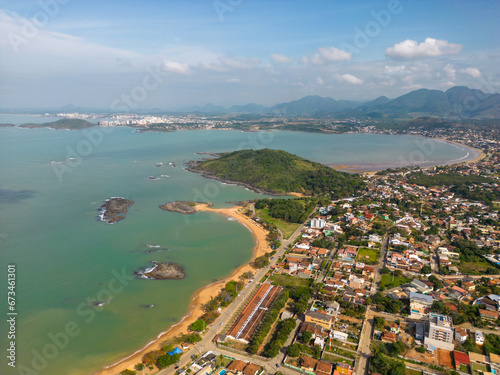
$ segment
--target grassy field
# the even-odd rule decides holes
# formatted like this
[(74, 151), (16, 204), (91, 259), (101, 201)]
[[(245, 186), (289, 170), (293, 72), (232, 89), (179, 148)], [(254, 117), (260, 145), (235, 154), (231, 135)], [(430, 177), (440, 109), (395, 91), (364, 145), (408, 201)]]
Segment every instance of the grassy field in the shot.
[(289, 238), (293, 233), (299, 226), (301, 224), (295, 223), (289, 223), (281, 219), (275, 218), (269, 216), (268, 209), (257, 209), (256, 212), (257, 216), (261, 218), (262, 220), (274, 225), (281, 231), (285, 239)]
[(486, 365), (478, 363), (472, 363), (471, 361), (471, 365), (472, 373), (474, 375), (478, 375), (482, 373), (487, 372), (487, 368)]
[(377, 223), (383, 226), (382, 227), (382, 228), (387, 229), (393, 226), (393, 224), (391, 220), (387, 220), (382, 218), (383, 217), (377, 216), (376, 216), (372, 223)]
[(354, 361), (345, 359), (334, 355), (329, 354), (328, 352), (324, 352), (322, 359), (324, 359), (335, 363), (340, 362), (349, 364), (350, 366), (354, 366)]
[(407, 279), (407, 278), (403, 276), (397, 277), (399, 276), (394, 276), (394, 282), (393, 279), (392, 273), (388, 273), (390, 274), (383, 274), (381, 279), (380, 286), (385, 288), (388, 289), (394, 288), (401, 285), (405, 284), (411, 281), (411, 279)]
[(380, 254), (380, 251), (377, 249), (364, 248), (360, 248), (357, 255), (356, 260), (358, 262), (362, 262), (366, 264), (372, 265), (376, 264)]
[(410, 369), (408, 368), (406, 368), (406, 370), (405, 375), (422, 375), (422, 371)]
[(334, 347), (332, 346), (330, 349), (329, 345), (326, 349), (327, 352), (333, 355), (337, 354), (342, 356), (354, 359), (355, 357), (357, 355), (349, 351), (341, 349), (342, 348)]
[(486, 273), (486, 269), (489, 267), (494, 267), (485, 261), (480, 261), (478, 262), (464, 262), (457, 265), (458, 268), (460, 272), (464, 275), (481, 275)]
[(308, 279), (302, 279), (285, 275), (275, 274), (277, 275), (273, 275), (268, 279), (273, 283), (271, 284), (278, 285), (284, 287), (290, 287), (295, 288), (304, 286), (305, 287), (309, 286), (309, 282)]

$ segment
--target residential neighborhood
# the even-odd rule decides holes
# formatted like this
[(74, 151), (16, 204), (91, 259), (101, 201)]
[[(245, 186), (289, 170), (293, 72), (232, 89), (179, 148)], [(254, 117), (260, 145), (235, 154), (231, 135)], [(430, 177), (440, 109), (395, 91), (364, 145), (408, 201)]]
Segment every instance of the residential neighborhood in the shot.
[[(202, 350), (191, 359), (175, 369), (179, 374), (235, 374), (258, 375), (262, 373), (334, 375), (339, 374), (478, 374), (496, 373), (500, 365), (500, 224), (496, 199), (500, 199), (500, 187), (496, 173), (497, 154), (492, 153), (480, 162), (442, 167), (390, 170), (363, 176), (367, 187), (356, 196), (329, 201), (317, 198), (305, 222), (296, 224), (280, 219), (269, 220), (266, 206), (248, 202), (241, 211), (269, 232), (268, 239), (272, 251), (254, 265), (256, 271), (251, 281), (236, 281), (236, 296), (243, 297), (233, 312), (224, 318), (224, 305), (204, 314), (202, 329), (193, 329), (211, 339), (204, 344), (208, 350)], [(313, 198), (294, 198), (308, 206)]]

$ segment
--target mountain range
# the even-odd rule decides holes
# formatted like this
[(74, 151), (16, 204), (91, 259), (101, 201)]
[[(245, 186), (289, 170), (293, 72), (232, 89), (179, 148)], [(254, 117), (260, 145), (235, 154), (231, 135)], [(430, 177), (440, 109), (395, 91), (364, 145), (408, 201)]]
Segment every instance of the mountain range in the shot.
[[(455, 86), (445, 91), (425, 89), (419, 89), (392, 99), (382, 96), (370, 101), (364, 102), (348, 100), (336, 100), (329, 97), (323, 97), (316, 95), (307, 96), (297, 100), (281, 103), (268, 107), (254, 103), (233, 106), (228, 108), (210, 103), (203, 106), (195, 106), (183, 108), (176, 111), (168, 111), (159, 108), (149, 109), (134, 109), (134, 113), (145, 114), (171, 114), (198, 113), (208, 115), (220, 115), (224, 114), (241, 115), (248, 118), (260, 115), (325, 118), (332, 117), (340, 119), (354, 117), (362, 119), (380, 119), (387, 118), (432, 116), (452, 120), (458, 118), (483, 119), (500, 119), (500, 93), (489, 94), (477, 89), (471, 89), (465, 86)], [(69, 104), (61, 107), (43, 110), (48, 113), (70, 112), (91, 113), (109, 112), (102, 109), (80, 107)], [(40, 113), (40, 109), (27, 109), (23, 112), (17, 109), (1, 108), (0, 113)]]
[(336, 100), (331, 98), (314, 95), (304, 97), (298, 100), (278, 104), (272, 107), (266, 107), (253, 103), (226, 108), (214, 105), (210, 103), (202, 107), (193, 107), (182, 110), (188, 112), (197, 112), (211, 114), (236, 113), (269, 114), (289, 116), (302, 116), (327, 117), (332, 115), (339, 116), (362, 116), (375, 118), (408, 115), (423, 116), (428, 115), (449, 118), (459, 117), (474, 118), (500, 118), (500, 93), (488, 94), (476, 89), (471, 89), (464, 86), (455, 86), (445, 91), (424, 89), (415, 90), (393, 99), (382, 96), (372, 101), (362, 103), (348, 100)]

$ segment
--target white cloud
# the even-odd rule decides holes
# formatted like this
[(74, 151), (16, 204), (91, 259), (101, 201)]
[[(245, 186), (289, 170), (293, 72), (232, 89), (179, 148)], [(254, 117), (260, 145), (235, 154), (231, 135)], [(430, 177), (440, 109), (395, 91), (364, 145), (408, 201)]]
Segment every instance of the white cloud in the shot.
[(42, 71), (48, 74), (70, 74), (76, 70), (79, 74), (92, 73), (112, 73), (132, 71), (148, 63), (148, 59), (144, 56), (127, 50), (105, 46), (89, 42), (83, 38), (48, 30), (42, 27), (36, 28), (29, 33), (25, 30), (29, 21), (15, 12), (6, 12), (0, 9), (0, 21), (2, 38), (0, 38), (0, 54), (2, 58), (2, 68), (4, 72), (9, 72), (25, 74), (38, 74)]
[(163, 64), (163, 70), (167, 72), (179, 74), (187, 75), (191, 74), (191, 70), (188, 64), (184, 63), (177, 62), (171, 61), (164, 61)]
[(341, 80), (351, 84), (358, 85), (362, 84), (363, 82), (364, 81), (351, 74), (347, 73), (346, 74), (342, 74), (340, 77)]
[(319, 47), (318, 52), (313, 54), (309, 59), (304, 55), (301, 59), (301, 63), (306, 64), (310, 63), (314, 65), (322, 65), (333, 62), (348, 61), (352, 60), (352, 54), (349, 53), (332, 46), (333, 47)]
[(449, 64), (446, 64), (443, 68), (443, 70), (446, 74), (447, 78), (451, 80), (455, 80), (456, 78), (456, 70), (453, 65)]
[(316, 80), (316, 83), (319, 85), (324, 85), (324, 80), (320, 77), (318, 76)]
[(271, 54), (270, 56), (273, 61), (273, 62), (277, 63), (290, 64), (294, 62), (295, 58), (293, 57), (288, 57), (284, 55), (280, 54)]
[(425, 41), (419, 44), (417, 41), (408, 39), (400, 43), (396, 44), (392, 47), (388, 47), (385, 52), (386, 55), (393, 58), (407, 59), (411, 59), (427, 57), (431, 57), (454, 54), (457, 54), (462, 51), (462, 45), (449, 42), (445, 40), (440, 40), (432, 38), (426, 38)]
[(461, 73), (466, 74), (474, 78), (478, 78), (481, 77), (481, 72), (476, 68), (465, 68), (460, 71)]
[(260, 60), (253, 57), (241, 58), (229, 56), (219, 56), (216, 61), (204, 62), (200, 64), (201, 67), (207, 70), (222, 72), (226, 72), (232, 70), (244, 70), (251, 69), (256, 67), (260, 64)]
[(322, 47), (318, 48), (318, 50), (321, 56), (325, 61), (330, 62), (343, 61), (347, 61), (352, 59), (352, 54), (336, 48), (332, 46), (333, 47)]
[(385, 73), (393, 75), (394, 74), (406, 74), (408, 71), (405, 65), (401, 65), (393, 66), (386, 65), (384, 69), (384, 71)]
[(226, 82), (231, 83), (240, 83), (241, 81), (241, 79), (237, 78), (231, 78), (226, 80), (228, 81)]

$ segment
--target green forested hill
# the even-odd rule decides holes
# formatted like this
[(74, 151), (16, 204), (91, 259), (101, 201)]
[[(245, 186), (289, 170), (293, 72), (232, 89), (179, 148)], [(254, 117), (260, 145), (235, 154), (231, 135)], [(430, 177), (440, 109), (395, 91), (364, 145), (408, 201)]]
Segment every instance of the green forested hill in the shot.
[(91, 127), (98, 126), (95, 124), (82, 119), (61, 119), (56, 121), (40, 124), (32, 123), (28, 123), (20, 125), (20, 127), (32, 128), (47, 127), (55, 129), (67, 129), (76, 130)]
[(276, 193), (298, 192), (308, 194), (328, 193), (333, 197), (348, 196), (363, 188), (364, 184), (359, 176), (337, 171), (319, 163), (313, 162), (281, 150), (262, 149), (260, 150), (244, 150), (221, 154), (218, 158), (192, 163), (190, 170), (204, 173), (207, 177), (221, 179), (227, 181), (242, 183), (254, 188)]

